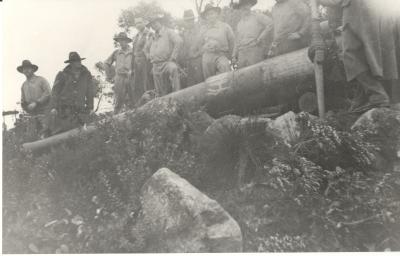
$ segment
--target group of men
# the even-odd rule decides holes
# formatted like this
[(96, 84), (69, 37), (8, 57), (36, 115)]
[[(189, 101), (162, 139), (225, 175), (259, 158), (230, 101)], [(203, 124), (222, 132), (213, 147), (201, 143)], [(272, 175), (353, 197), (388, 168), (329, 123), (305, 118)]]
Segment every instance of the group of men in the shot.
[[(132, 41), (124, 31), (113, 38), (120, 45), (104, 63), (108, 81), (114, 82), (115, 102), (114, 113), (120, 112), (124, 105), (129, 107), (136, 106), (144, 93), (154, 89), (156, 97), (160, 97), (170, 93), (199, 83), (211, 76), (232, 70), (234, 67), (241, 68), (255, 64), (265, 59), (306, 47), (310, 44), (311, 17), (309, 5), (302, 0), (277, 0), (270, 17), (259, 12), (252, 11), (252, 7), (257, 4), (257, 0), (241, 0), (232, 7), (239, 11), (240, 19), (234, 32), (230, 25), (220, 20), (221, 8), (210, 4), (206, 5), (197, 22), (193, 11), (189, 10), (184, 12), (183, 32), (179, 34), (173, 29), (168, 27), (166, 17), (162, 15), (154, 17), (135, 19), (135, 27), (138, 32)], [(348, 80), (357, 80), (360, 88), (353, 102), (352, 110), (361, 111), (374, 107), (386, 107), (389, 103), (389, 98), (380, 80), (395, 80), (399, 78), (400, 57), (399, 43), (393, 35), (400, 35), (400, 25), (398, 20), (387, 22), (368, 5), (371, 0), (319, 0), (320, 4), (337, 9), (342, 21), (343, 61)], [(81, 115), (93, 112), (93, 82), (90, 72), (81, 63), (79, 53), (73, 52), (70, 56), (67, 67), (57, 75), (52, 92), (46, 80), (33, 74), (38, 67), (25, 60), (18, 70), (26, 75), (27, 79), (22, 88), (22, 106), (28, 113), (35, 114), (42, 113), (48, 101), (51, 110), (50, 113), (56, 118), (69, 121), (74, 120), (74, 124), (85, 122)], [(391, 46), (393, 51), (382, 54), (382, 21), (387, 26), (391, 26), (386, 35), (392, 30), (399, 32), (393, 34), (391, 44), (386, 41), (386, 46)]]

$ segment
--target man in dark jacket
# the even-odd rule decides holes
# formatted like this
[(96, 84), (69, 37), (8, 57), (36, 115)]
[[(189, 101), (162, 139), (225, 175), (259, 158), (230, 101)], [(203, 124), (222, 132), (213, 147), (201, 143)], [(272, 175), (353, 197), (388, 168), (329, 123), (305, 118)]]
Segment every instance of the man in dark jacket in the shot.
[(81, 58), (77, 52), (71, 52), (69, 55), (69, 59), (64, 62), (70, 64), (65, 69), (57, 74), (53, 87), (52, 94), (51, 111), (52, 121), (52, 133), (54, 134), (74, 128), (82, 125), (87, 121), (87, 117), (93, 113), (94, 91), (92, 76), (89, 70), (84, 66), (80, 62), (86, 58)]
[(380, 11), (379, 6), (385, 4), (375, 0), (319, 0), (320, 3), (326, 6), (335, 8), (340, 7), (342, 10), (342, 37), (343, 61), (348, 81), (356, 80), (360, 86), (352, 105), (351, 111), (360, 113), (376, 107), (385, 107), (389, 106), (389, 97), (382, 84), (382, 81), (395, 81), (399, 79), (400, 55), (400, 48), (399, 44), (400, 34), (398, 14), (390, 15), (389, 11)]
[(186, 76), (183, 83), (183, 87), (188, 87), (200, 83), (205, 79), (203, 79), (202, 62), (202, 54), (201, 50), (197, 46), (200, 39), (200, 26), (199, 22), (196, 22), (194, 12), (191, 10), (185, 10), (183, 18), (183, 32), (182, 30), (183, 45), (181, 54), (180, 58), (181, 66), (185, 69)]

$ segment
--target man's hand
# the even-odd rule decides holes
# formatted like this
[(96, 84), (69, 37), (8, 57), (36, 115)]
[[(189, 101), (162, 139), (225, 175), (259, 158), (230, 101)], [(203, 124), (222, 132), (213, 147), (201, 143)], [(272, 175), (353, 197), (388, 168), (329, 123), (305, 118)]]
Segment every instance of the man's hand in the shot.
[(29, 104), (27, 108), (31, 111), (33, 110), (37, 107), (37, 103), (35, 102), (33, 102)]
[(269, 58), (274, 57), (276, 54), (276, 49), (278, 45), (276, 42), (273, 42), (270, 47), (268, 51), (267, 56)]
[(52, 115), (57, 115), (58, 112), (57, 111), (54, 107), (50, 112)]
[(293, 33), (291, 33), (288, 37), (289, 40), (296, 40), (301, 39), (301, 35), (297, 32)]

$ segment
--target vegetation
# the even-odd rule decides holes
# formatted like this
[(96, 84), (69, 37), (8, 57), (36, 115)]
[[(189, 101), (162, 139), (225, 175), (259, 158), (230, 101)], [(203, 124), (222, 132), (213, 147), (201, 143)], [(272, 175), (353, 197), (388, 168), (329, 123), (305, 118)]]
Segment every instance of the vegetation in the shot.
[[(155, 101), (145, 109), (137, 110), (126, 124), (107, 123), (99, 126), (99, 132), (88, 137), (82, 137), (36, 156), (20, 152), (21, 135), (14, 132), (5, 132), (3, 143), (3, 247), (4, 253), (95, 253), (142, 252), (140, 233), (131, 230), (140, 211), (139, 190), (146, 179), (161, 167), (169, 168), (183, 177), (220, 203), (240, 224), (244, 237), (244, 247), (246, 251), (349, 251), (400, 250), (400, 173), (387, 170), (377, 170), (374, 166), (376, 152), (388, 159), (394, 156), (386, 154), (394, 142), (381, 150), (381, 140), (371, 135), (372, 128), (359, 131), (340, 129), (333, 124), (316, 120), (305, 114), (298, 115), (298, 120), (301, 125), (301, 136), (290, 145), (285, 144), (275, 131), (267, 128), (255, 119), (245, 124), (238, 123), (239, 117), (224, 117), (205, 132), (212, 120), (204, 112), (194, 112), (172, 101)], [(244, 185), (239, 187), (237, 183), (237, 175), (240, 169), (245, 171)]]

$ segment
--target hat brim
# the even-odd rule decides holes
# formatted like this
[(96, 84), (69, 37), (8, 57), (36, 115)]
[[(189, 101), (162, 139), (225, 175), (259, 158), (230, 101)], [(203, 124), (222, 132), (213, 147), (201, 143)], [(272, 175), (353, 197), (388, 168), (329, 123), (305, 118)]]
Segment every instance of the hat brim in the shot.
[(38, 70), (38, 66), (33, 64), (32, 65), (26, 66), (22, 66), (22, 65), (17, 67), (17, 71), (21, 73), (23, 73), (23, 68), (26, 67), (30, 67), (34, 70), (32, 71), (35, 72)]
[(132, 39), (128, 38), (117, 37), (113, 39), (115, 40), (113, 41), (117, 41), (117, 42), (125, 40), (125, 41), (132, 42)]
[(211, 11), (215, 11), (219, 14), (221, 13), (222, 9), (219, 7), (213, 7), (206, 10), (204, 10), (201, 14), (202, 17), (206, 16), (208, 12), (209, 13)]
[(87, 59), (85, 58), (79, 58), (81, 59), (73, 60), (67, 60), (63, 62), (65, 63), (70, 63), (76, 61), (81, 61)]
[(184, 17), (183, 20), (186, 21), (191, 20), (195, 20), (195, 16), (191, 16), (193, 17)]
[(251, 1), (243, 1), (239, 2), (238, 7), (236, 8), (241, 8), (242, 6), (246, 4), (250, 4), (251, 6), (255, 6), (258, 2), (257, 0), (253, 0)]

